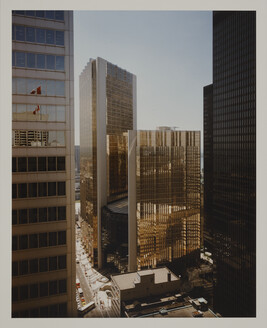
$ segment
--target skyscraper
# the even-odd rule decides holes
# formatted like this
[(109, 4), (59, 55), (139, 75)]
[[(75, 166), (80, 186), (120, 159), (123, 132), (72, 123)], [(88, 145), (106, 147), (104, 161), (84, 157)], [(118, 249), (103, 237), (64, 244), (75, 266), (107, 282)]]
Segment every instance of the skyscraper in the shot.
[(95, 60), (91, 59), (80, 75), (80, 118), (81, 122), (80, 126), (81, 186), (81, 215), (83, 220), (82, 225), (82, 239), (89, 256), (94, 265), (100, 268), (102, 264), (101, 221), (101, 208), (111, 202), (127, 197), (128, 191), (128, 140), (127, 131), (136, 128), (136, 77), (132, 74), (112, 64), (101, 58)]
[[(215, 268), (214, 308), (224, 316), (247, 317), (256, 315), (256, 13), (252, 11), (238, 12), (213, 12), (213, 85), (212, 106), (205, 104), (204, 109), (205, 134), (212, 133), (212, 143), (205, 137), (204, 151), (209, 150), (205, 155), (205, 162), (204, 166), (208, 165), (211, 169), (205, 171), (205, 192), (212, 193), (212, 197), (208, 196), (210, 201), (205, 203), (205, 210), (212, 233), (212, 250)], [(207, 120), (210, 110), (212, 110), (212, 120)]]
[(141, 269), (169, 263), (200, 249), (200, 131), (176, 131), (165, 127), (154, 131), (129, 131), (129, 214), (129, 272)]
[(73, 13), (69, 11), (13, 11), (12, 16), (12, 178), (12, 317), (56, 317), (74, 316), (76, 311), (75, 296), (75, 260), (74, 179), (74, 133), (73, 52)]

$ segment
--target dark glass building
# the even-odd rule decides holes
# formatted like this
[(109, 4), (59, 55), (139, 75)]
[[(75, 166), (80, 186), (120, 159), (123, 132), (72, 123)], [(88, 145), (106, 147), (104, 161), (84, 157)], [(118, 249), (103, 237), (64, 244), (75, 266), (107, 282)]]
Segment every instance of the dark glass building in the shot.
[[(207, 100), (204, 107), (204, 128), (206, 135), (204, 139), (205, 159), (205, 205), (206, 218), (212, 232), (212, 250), (215, 268), (214, 272), (216, 280), (214, 286), (214, 309), (227, 317), (256, 317), (256, 13), (252, 11), (228, 12), (213, 12), (213, 99), (212, 104)], [(203, 93), (208, 97), (208, 86)]]

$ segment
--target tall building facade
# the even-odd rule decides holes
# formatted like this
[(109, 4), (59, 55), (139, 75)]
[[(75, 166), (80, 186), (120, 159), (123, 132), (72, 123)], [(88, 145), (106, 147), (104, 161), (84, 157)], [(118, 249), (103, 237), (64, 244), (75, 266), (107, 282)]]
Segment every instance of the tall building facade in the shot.
[[(206, 121), (205, 132), (212, 131), (212, 152), (205, 159), (205, 165), (211, 163), (211, 171), (205, 172), (205, 185), (206, 191), (212, 192), (211, 202), (205, 203), (206, 210), (213, 235), (212, 244), (212, 250), (215, 268), (214, 308), (224, 316), (235, 317), (252, 317), (256, 315), (256, 13), (252, 11), (245, 12), (213, 12), (213, 86), (212, 121)], [(209, 115), (210, 108), (207, 104), (204, 108), (204, 117)], [(206, 138), (204, 147), (204, 151), (208, 150), (210, 146)], [(211, 190), (209, 185), (212, 178)]]
[(13, 11), (12, 16), (12, 162), (12, 317), (61, 317), (74, 316), (76, 312), (75, 295), (75, 230), (74, 207), (74, 105), (73, 44), (73, 13), (69, 11)]
[(136, 76), (112, 64), (101, 58), (98, 58), (89, 62), (80, 75), (80, 152), (81, 160), (80, 164), (81, 184), (81, 212), (82, 220), (82, 238), (91, 261), (95, 266), (102, 267), (101, 219), (101, 209), (109, 203), (126, 197), (128, 193), (128, 136), (127, 131), (136, 128)]
[(200, 248), (200, 131), (177, 131), (166, 128), (153, 131), (129, 131), (129, 203), (128, 207), (129, 225), (129, 271), (133, 271), (169, 263), (190, 253)]

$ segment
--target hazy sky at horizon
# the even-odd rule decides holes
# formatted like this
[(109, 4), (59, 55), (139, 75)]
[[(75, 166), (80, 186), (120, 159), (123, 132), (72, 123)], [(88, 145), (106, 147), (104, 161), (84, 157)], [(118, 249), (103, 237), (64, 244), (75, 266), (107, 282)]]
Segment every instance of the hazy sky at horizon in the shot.
[(74, 11), (74, 67), (75, 89), (75, 144), (79, 144), (79, 76), (90, 58), (101, 57), (114, 64), (136, 75), (137, 79), (137, 129), (155, 129), (158, 125), (177, 126), (183, 130), (203, 130), (203, 87), (212, 83), (212, 12), (202, 11)]

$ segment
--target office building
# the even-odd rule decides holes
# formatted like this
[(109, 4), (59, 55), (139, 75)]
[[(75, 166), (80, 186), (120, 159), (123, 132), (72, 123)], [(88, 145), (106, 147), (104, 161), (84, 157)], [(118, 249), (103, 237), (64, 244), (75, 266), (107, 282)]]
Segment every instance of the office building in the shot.
[(75, 292), (75, 241), (74, 198), (74, 127), (73, 22), (73, 11), (13, 11), (12, 16), (12, 174), (12, 317), (70, 317), (76, 315)]
[(146, 268), (154, 268), (159, 265), (171, 263), (200, 249), (200, 131), (176, 131), (166, 126), (153, 131), (129, 131), (129, 184), (128, 211), (129, 221), (128, 227), (129, 235), (129, 272)]
[[(208, 223), (212, 232), (212, 252), (214, 263), (215, 286), (214, 291), (214, 309), (223, 316), (230, 317), (256, 317), (256, 13), (252, 11), (226, 12), (213, 12), (213, 87), (212, 104), (207, 103), (204, 107), (205, 134), (211, 134), (212, 141), (205, 138), (204, 151), (209, 151), (205, 156), (205, 165), (210, 166), (210, 171), (205, 171), (205, 190), (213, 195), (208, 195), (205, 212), (208, 217)], [(211, 110), (212, 119), (208, 119)]]
[(81, 158), (80, 167), (81, 184), (80, 189), (82, 225), (82, 240), (93, 265), (102, 268), (101, 218), (101, 209), (109, 203), (127, 197), (128, 193), (128, 140), (127, 131), (136, 128), (136, 76), (112, 64), (101, 58), (95, 60), (91, 59), (80, 75), (80, 154)]
[[(180, 279), (176, 276), (175, 276), (167, 267), (140, 271), (111, 276), (112, 309), (117, 317), (126, 316), (126, 312), (132, 308), (134, 308), (137, 303), (141, 305), (143, 303), (152, 305), (160, 296), (165, 296), (168, 294), (176, 295), (179, 291), (180, 285)], [(163, 305), (162, 300), (159, 304)], [(164, 301), (168, 303), (168, 299)]]

